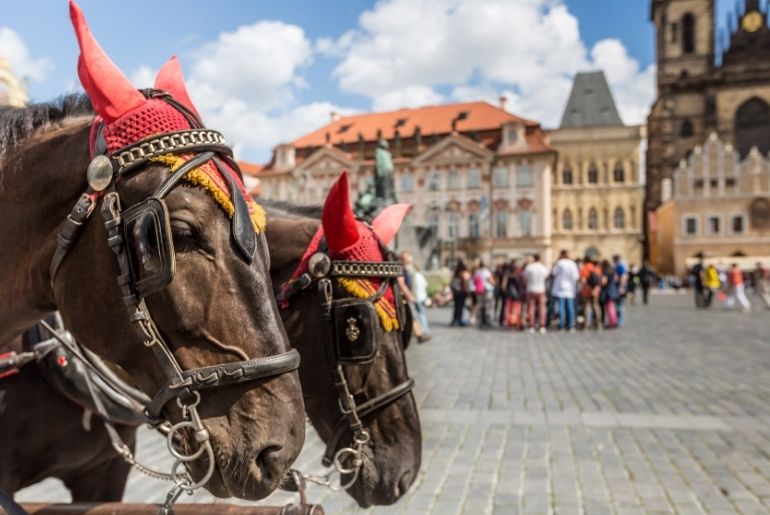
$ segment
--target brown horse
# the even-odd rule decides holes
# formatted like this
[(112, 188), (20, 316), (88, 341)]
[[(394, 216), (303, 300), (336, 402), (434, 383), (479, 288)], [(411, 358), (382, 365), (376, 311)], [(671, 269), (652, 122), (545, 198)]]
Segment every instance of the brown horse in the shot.
[[(373, 228), (355, 220), (349, 204), (347, 177), (345, 173), (331, 189), (323, 211), (322, 224), (312, 209), (295, 208), (287, 205), (273, 204), (272, 215), (267, 237), (271, 252), (271, 276), (275, 287), (281, 288), (297, 278), (306, 257), (326, 244), (325, 255), (355, 261), (383, 261), (379, 251), (365, 248), (367, 244), (390, 241), (397, 231), (405, 211), (391, 210), (391, 217), (384, 213), (373, 222)], [(418, 413), (413, 396), (410, 392), (385, 403), (362, 419), (370, 438), (363, 450), (363, 464), (358, 478), (348, 491), (362, 507), (391, 504), (398, 500), (414, 481), (420, 468), (422, 441)], [(286, 309), (282, 309), (283, 321), (292, 343), (301, 353), (300, 378), (305, 396), (306, 411), (319, 435), (329, 446), (327, 456), (352, 443), (353, 435), (348, 429), (339, 439), (340, 403), (337, 396), (331, 394), (338, 379), (334, 372), (333, 354), (329, 352), (328, 345), (341, 345), (346, 342), (330, 342), (321, 337), (328, 320), (324, 320), (320, 309), (321, 295), (314, 282), (291, 297)], [(374, 335), (377, 347), (376, 356), (372, 362), (364, 365), (343, 365), (342, 369), (356, 403), (360, 406), (369, 401), (395, 391), (409, 379), (404, 352), (408, 336), (397, 330), (386, 331), (382, 324), (375, 324)], [(352, 293), (334, 281), (334, 298), (349, 299)], [(411, 322), (401, 319), (402, 330), (408, 330)], [(373, 252), (374, 256), (365, 257), (366, 251)]]
[[(73, 501), (120, 501), (128, 474), (122, 459), (115, 454), (100, 422), (95, 419), (89, 431), (82, 426), (83, 409), (57, 395), (42, 381), (35, 367), (27, 366), (19, 376), (0, 381), (0, 394), (22, 406), (33, 395), (40, 403), (40, 409), (31, 411), (19, 419), (9, 418), (7, 425), (0, 425), (0, 444), (13, 438), (8, 435), (28, 427), (41, 427), (52, 412), (62, 423), (62, 430), (55, 435), (42, 431), (36, 437), (36, 445), (45, 446), (47, 457), (43, 462), (25, 446), (14, 454), (0, 454), (17, 458), (0, 463), (0, 488), (12, 492), (48, 476), (60, 477), (72, 493)], [(405, 394), (364, 419), (364, 428), (372, 436), (363, 453), (362, 471), (348, 492), (363, 506), (391, 504), (404, 494), (415, 478), (420, 466), (421, 448), (420, 425), (413, 395)], [(324, 440), (330, 442), (341, 413), (324, 343), (318, 337), (324, 326), (315, 288), (308, 287), (296, 295), (282, 312), (290, 339), (301, 355), (300, 379), (305, 393), (307, 413)], [(281, 203), (267, 203), (270, 220), (266, 233), (270, 251), (272, 275), (276, 288), (285, 283), (297, 268), (320, 227), (320, 209), (304, 208)], [(381, 327), (374, 336), (378, 350), (376, 360), (364, 366), (347, 366), (345, 372), (356, 396), (371, 399), (388, 392), (408, 378), (404, 352), (405, 336), (398, 331), (385, 332)], [(339, 202), (329, 202), (326, 219), (344, 219)], [(349, 445), (352, 434), (347, 434), (333, 443), (332, 452)], [(394, 234), (400, 222), (398, 215), (388, 230), (383, 230), (382, 239), (387, 240)], [(132, 427), (117, 426), (126, 439), (135, 432)], [(84, 473), (98, 468), (110, 469), (110, 475)], [(101, 482), (94, 482), (93, 477), (110, 478)], [(339, 292), (342, 298), (352, 297), (348, 292)], [(363, 230), (373, 235), (373, 229), (363, 226)]]
[[(165, 160), (139, 159), (129, 174), (119, 162), (117, 144), (135, 147), (137, 141), (160, 134), (178, 134), (200, 126), (198, 118), (168, 97), (139, 94), (95, 42), (78, 8), (71, 3), (71, 13), (81, 49), (78, 73), (102, 123), (96, 125), (79, 102), (4, 110), (0, 117), (4, 153), (0, 165), (0, 247), (4, 262), (0, 275), (0, 342), (6, 342), (56, 308), (77, 340), (123, 369), (148, 396), (171, 391), (168, 386), (176, 381), (190, 385), (179, 390), (185, 405), (193, 406), (195, 393), (211, 375), (194, 369), (215, 365), (217, 387), (205, 388), (199, 405), (184, 412), (165, 399), (157, 407), (162, 417), (177, 423), (196, 410), (203, 422), (191, 423), (211, 454), (189, 464), (194, 481), (211, 475), (205, 487), (219, 497), (263, 498), (275, 489), (298, 454), (304, 438), (303, 406), (298, 377), (294, 372), (247, 382), (223, 381), (223, 371), (247, 370), (249, 361), (288, 352), (289, 347), (272, 294), (264, 237), (243, 237), (249, 215), (240, 184), (222, 145), (213, 145), (211, 152), (192, 146), (179, 159), (219, 173), (213, 178), (230, 184), (230, 213), (207, 188), (195, 187), (180, 174), (171, 174)], [(127, 281), (125, 247), (116, 261), (116, 249), (128, 243), (115, 233), (121, 226), (121, 213), (155, 195), (161, 197), (169, 219), (154, 239), (143, 232), (135, 243), (143, 260), (148, 252), (160, 252), (160, 236), (171, 235), (168, 245), (176, 262), (173, 280), (143, 297), (134, 279)], [(112, 169), (108, 188), (100, 193), (99, 184), (86, 181), (92, 128), (97, 129), (96, 150), (102, 141)], [(72, 223), (73, 216), (101, 211), (109, 227), (91, 217)], [(51, 271), (54, 257), (63, 246), (67, 252), (56, 274)], [(105, 212), (105, 198), (113, 192), (121, 205)], [(188, 432), (180, 432), (185, 449), (197, 446)], [(79, 198), (90, 202), (87, 210), (74, 208)], [(62, 227), (79, 230), (79, 236), (63, 232)], [(135, 116), (141, 116), (143, 125), (135, 125)], [(149, 271), (153, 262), (140, 262)], [(138, 129), (128, 132), (125, 122)], [(171, 130), (162, 126), (171, 119)]]

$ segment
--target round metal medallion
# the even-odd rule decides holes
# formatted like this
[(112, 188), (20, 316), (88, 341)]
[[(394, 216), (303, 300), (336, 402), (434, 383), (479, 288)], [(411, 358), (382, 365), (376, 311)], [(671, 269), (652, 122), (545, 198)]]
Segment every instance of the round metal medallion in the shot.
[(87, 169), (87, 180), (91, 189), (98, 192), (102, 191), (108, 187), (112, 181), (113, 175), (113, 169), (112, 164), (109, 158), (103, 155), (98, 155), (92, 159)]
[(316, 278), (320, 278), (326, 276), (329, 272), (331, 268), (331, 262), (327, 254), (321, 252), (317, 252), (310, 257), (308, 264), (308, 268), (311, 275)]

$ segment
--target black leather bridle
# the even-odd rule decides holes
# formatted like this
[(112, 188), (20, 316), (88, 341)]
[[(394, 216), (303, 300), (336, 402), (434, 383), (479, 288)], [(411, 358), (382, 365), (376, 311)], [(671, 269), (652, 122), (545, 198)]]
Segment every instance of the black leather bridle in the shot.
[[(293, 297), (317, 282), (319, 302), (323, 324), (322, 338), (333, 383), (337, 392), (341, 414), (327, 442), (322, 462), (325, 466), (334, 466), (339, 473), (348, 475), (349, 479), (341, 482), (341, 488), (346, 489), (353, 485), (357, 479), (362, 462), (361, 451), (371, 438), (362, 421), (409, 393), (414, 387), (414, 381), (411, 377), (384, 393), (358, 404), (351, 391), (342, 365), (365, 365), (371, 363), (377, 355), (375, 332), (367, 326), (380, 322), (373, 306), (391, 287), (399, 326), (397, 330), (402, 338), (402, 349), (406, 348), (410, 334), (407, 325), (408, 318), (398, 281), (403, 274), (403, 265), (397, 261), (392, 252), (380, 243), (380, 249), (387, 260), (381, 262), (332, 260), (326, 252), (326, 240), (321, 239), (316, 253), (310, 257), (307, 271), (292, 282), (276, 296), (279, 303), (285, 305)], [(362, 299), (355, 298), (335, 299), (332, 280), (336, 278), (381, 279), (378, 291), (368, 298)], [(342, 347), (351, 343), (364, 346), (366, 350), (360, 354), (341, 351)], [(348, 431), (352, 434), (352, 441), (349, 447), (337, 448), (340, 441)], [(363, 341), (370, 337), (373, 341)]]
[[(152, 318), (144, 298), (166, 288), (173, 279), (175, 262), (165, 197), (191, 171), (211, 161), (228, 184), (233, 207), (231, 230), (237, 251), (247, 263), (251, 263), (257, 249), (257, 236), (251, 223), (246, 199), (224, 164), (241, 173), (221, 133), (204, 128), (198, 117), (163, 91), (145, 89), (144, 94), (149, 98), (163, 100), (185, 116), (193, 129), (167, 133), (145, 139), (108, 155), (102, 138), (97, 140), (96, 150), (101, 152), (91, 161), (88, 172), (89, 186), (60, 228), (50, 271), (52, 285), (61, 266), (100, 199), (102, 203), (101, 213), (108, 236), (107, 241), (116, 256), (119, 268), (118, 282), (132, 322), (142, 332), (144, 345), (152, 349), (167, 378), (166, 384), (152, 397), (145, 412), (150, 420), (163, 421), (161, 412), (170, 400), (175, 399), (182, 410), (183, 420), (172, 427), (168, 436), (169, 449), (177, 459), (172, 471), (178, 486), (188, 491), (206, 483), (212, 474), (215, 460), (208, 433), (197, 411), (201, 390), (271, 377), (296, 370), (299, 366), (299, 353), (294, 349), (277, 355), (186, 370), (182, 368)], [(183, 154), (196, 154), (168, 176), (151, 196), (135, 205), (123, 210), (117, 188), (120, 180), (137, 173), (156, 157)], [(202, 480), (195, 483), (176, 472), (180, 464), (199, 458), (205, 452), (209, 455), (209, 470)], [(172, 444), (176, 432), (190, 428), (199, 447), (192, 455), (182, 455)], [(265, 247), (264, 233), (258, 235)]]

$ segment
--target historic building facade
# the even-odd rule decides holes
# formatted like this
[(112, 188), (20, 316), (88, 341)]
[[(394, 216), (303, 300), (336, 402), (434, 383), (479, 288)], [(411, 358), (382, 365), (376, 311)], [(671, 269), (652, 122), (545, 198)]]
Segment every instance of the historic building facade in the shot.
[(758, 0), (743, 0), (728, 21), (728, 33), (715, 35), (715, 0), (651, 0), (651, 16), (656, 29), (657, 71), (657, 98), (648, 117), (647, 187), (645, 207), (651, 211), (660, 205), (663, 180), (671, 177), (682, 159), (688, 157), (698, 143), (703, 141), (714, 131), (722, 141), (731, 143), (741, 158), (745, 158), (755, 146), (763, 156), (770, 152), (770, 29), (767, 24), (767, 6), (763, 9)]
[(664, 202), (656, 211), (656, 222), (650, 230), (654, 237), (651, 257), (654, 265), (662, 272), (683, 275), (701, 253), (708, 259), (726, 265), (738, 260), (750, 268), (756, 261), (770, 262), (770, 160), (755, 148), (741, 160), (740, 151), (731, 144), (720, 141), (716, 133), (712, 133), (703, 146), (696, 146), (691, 156), (681, 162), (671, 179), (665, 179), (662, 186)]
[(555, 253), (562, 249), (568, 250), (573, 257), (589, 255), (609, 258), (616, 254), (633, 263), (639, 263), (642, 256), (642, 223), (644, 190), (641, 167), (644, 138), (644, 128), (640, 126), (626, 126), (622, 123), (603, 72), (577, 73), (560, 128), (549, 132), (550, 142), (559, 155), (558, 164), (553, 171), (552, 184), (552, 219), (553, 227), (552, 246)]
[(290, 143), (276, 146), (271, 162), (258, 173), (260, 194), (269, 198), (312, 204), (322, 203), (329, 188), (344, 168), (351, 173), (352, 199), (372, 181), (376, 143), (381, 138), (387, 140), (393, 157), (395, 187), (399, 201), (414, 203), (412, 217), (415, 223), (429, 228), (436, 238), (439, 263), (450, 264), (454, 259), (481, 257), (487, 259), (520, 257), (537, 251), (547, 263), (551, 261), (551, 222), (550, 183), (556, 154), (546, 141), (546, 135), (538, 123), (515, 116), (504, 109), (484, 102), (471, 102), (341, 117), (333, 115), (329, 124)]

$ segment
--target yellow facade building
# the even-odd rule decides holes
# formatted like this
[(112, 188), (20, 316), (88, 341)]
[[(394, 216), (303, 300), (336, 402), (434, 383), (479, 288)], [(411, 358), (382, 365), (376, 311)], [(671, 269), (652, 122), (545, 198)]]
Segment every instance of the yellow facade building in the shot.
[(642, 240), (644, 185), (641, 172), (645, 132), (643, 126), (625, 126), (620, 117), (602, 71), (577, 74), (559, 129), (548, 132), (550, 145), (558, 152), (559, 158), (551, 179), (552, 229), (552, 248), (556, 256), (561, 249), (567, 249), (572, 257), (592, 256), (609, 259), (617, 253), (630, 263), (640, 263), (642, 256)]

